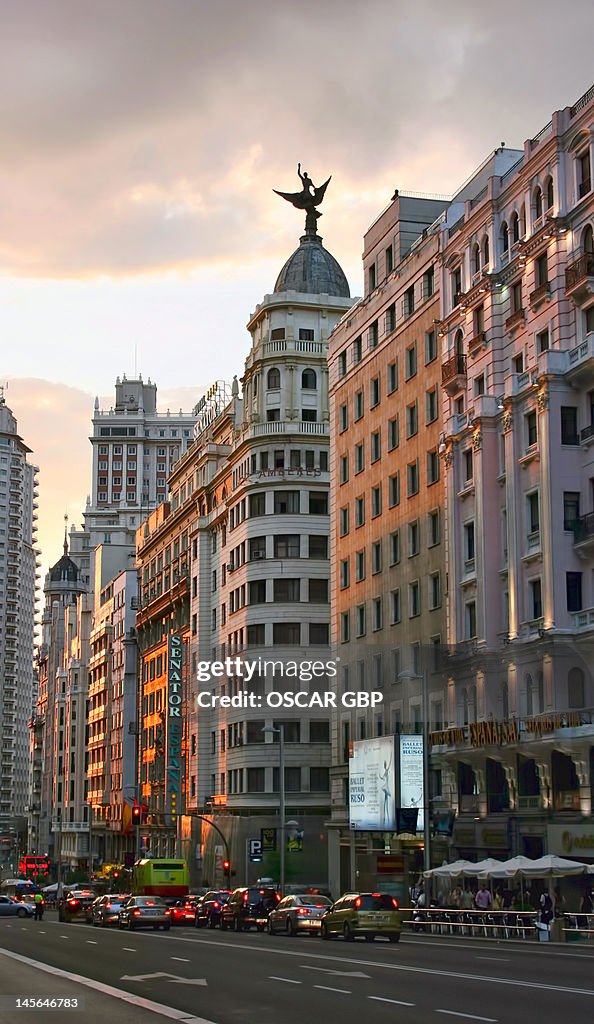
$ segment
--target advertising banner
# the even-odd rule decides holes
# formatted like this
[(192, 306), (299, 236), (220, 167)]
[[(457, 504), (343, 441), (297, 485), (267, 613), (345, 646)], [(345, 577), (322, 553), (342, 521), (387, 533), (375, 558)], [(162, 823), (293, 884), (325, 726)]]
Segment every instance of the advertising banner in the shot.
[(396, 826), (394, 736), (387, 736), (353, 742), (349, 763), (349, 809), (350, 828), (354, 830), (385, 831), (394, 831)]
[(424, 792), (423, 769), (423, 737), (419, 735), (400, 735), (400, 805), (403, 809), (408, 808), (418, 808), (417, 827), (418, 832), (424, 829)]
[(182, 758), (182, 674), (183, 640), (181, 635), (173, 634), (168, 637), (167, 696), (166, 754), (166, 769), (165, 773), (166, 785), (166, 812), (172, 824), (176, 824), (177, 816), (181, 810)]

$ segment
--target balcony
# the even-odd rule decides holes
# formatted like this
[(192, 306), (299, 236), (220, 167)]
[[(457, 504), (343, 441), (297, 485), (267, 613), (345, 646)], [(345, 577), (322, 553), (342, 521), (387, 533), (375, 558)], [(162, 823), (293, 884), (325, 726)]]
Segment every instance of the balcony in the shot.
[(573, 619), (573, 625), (576, 630), (581, 630), (585, 629), (589, 630), (594, 627), (594, 608), (580, 610), (582, 611), (572, 613)]
[(506, 332), (512, 332), (525, 322), (525, 309), (522, 307), (513, 312), (505, 321), (505, 328)]
[(467, 375), (467, 357), (462, 354), (455, 354), (442, 363), (442, 386), (450, 396), (454, 394), (466, 385)]
[(546, 300), (550, 299), (550, 282), (547, 281), (542, 284), (531, 292), (529, 298), (530, 305), (533, 309), (538, 307)]
[(578, 554), (582, 557), (586, 557), (594, 552), (594, 511), (577, 519), (574, 525), (574, 546)]
[(594, 442), (594, 422), (580, 431), (580, 443), (587, 447)]
[(594, 254), (590, 253), (583, 253), (580, 257), (566, 268), (565, 275), (565, 285), (566, 295), (572, 297), (579, 305), (584, 299), (588, 298), (594, 294)]
[(572, 384), (575, 383), (581, 386), (591, 386), (591, 382), (594, 377), (594, 333), (589, 333), (581, 344), (569, 351), (567, 358), (567, 377)]
[(476, 355), (481, 349), (487, 345), (486, 333), (484, 331), (479, 333), (469, 340), (468, 349), (470, 355)]

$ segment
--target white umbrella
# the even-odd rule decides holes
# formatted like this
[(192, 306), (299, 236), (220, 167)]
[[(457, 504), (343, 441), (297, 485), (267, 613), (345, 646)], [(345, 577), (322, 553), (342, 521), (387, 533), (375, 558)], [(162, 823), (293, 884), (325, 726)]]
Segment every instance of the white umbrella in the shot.
[(490, 857), (476, 863), (468, 863), (463, 873), (467, 876), (474, 877), (510, 877), (503, 864), (505, 863)]
[(562, 877), (574, 875), (579, 875), (587, 873), (589, 866), (585, 863), (562, 858), (549, 854), (538, 859), (531, 861), (529, 866), (525, 866), (521, 868), (522, 873), (525, 877), (538, 878), (545, 878)]
[(432, 877), (449, 879), (453, 879), (461, 876), (467, 873), (465, 869), (474, 867), (473, 863), (462, 859), (450, 864), (446, 864), (428, 871), (424, 871), (424, 877), (428, 878)]
[(43, 888), (42, 891), (46, 893), (50, 893), (57, 892), (58, 887), (60, 883), (53, 883)]
[(522, 872), (532, 867), (535, 861), (522, 855), (518, 855), (502, 863), (502, 867), (505, 871), (505, 877), (509, 877)]

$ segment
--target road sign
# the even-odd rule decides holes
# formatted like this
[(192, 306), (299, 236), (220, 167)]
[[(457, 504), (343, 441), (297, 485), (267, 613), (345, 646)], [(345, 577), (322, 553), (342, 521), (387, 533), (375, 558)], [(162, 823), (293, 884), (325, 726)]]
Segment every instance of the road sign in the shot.
[(261, 847), (263, 853), (276, 851), (277, 847), (277, 828), (262, 828), (260, 837)]
[(262, 844), (261, 840), (253, 839), (249, 839), (249, 854), (251, 863), (258, 863), (262, 861)]

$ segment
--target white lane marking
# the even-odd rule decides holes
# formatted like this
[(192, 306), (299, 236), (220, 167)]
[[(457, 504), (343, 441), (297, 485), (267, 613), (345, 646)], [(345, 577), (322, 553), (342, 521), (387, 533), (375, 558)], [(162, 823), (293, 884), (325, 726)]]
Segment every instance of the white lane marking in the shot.
[(97, 941), (93, 940), (86, 940), (87, 944), (97, 944)]
[(169, 958), (176, 961), (177, 961), (190, 963), (190, 960), (187, 958), (175, 957), (173, 956)]
[(47, 933), (43, 930), (44, 931), (40, 931), (39, 934), (45, 934)]
[(350, 990), (346, 990), (320, 985), (315, 985), (314, 988), (322, 990), (329, 991), (342, 994), (351, 994)]
[(510, 958), (494, 957), (480, 956), (476, 956), (476, 960), (494, 961), (501, 962), (510, 962)]
[(61, 935), (58, 937), (64, 938), (62, 939), (67, 939), (70, 937), (67, 935)]
[(366, 979), (371, 977), (363, 972), (352, 971), (354, 972), (346, 971), (338, 971), (327, 968), (324, 968), (311, 965), (306, 965), (300, 964), (299, 968), (313, 970), (337, 976), (358, 977)]
[(403, 1006), (411, 1007), (415, 1006), (415, 1004), (398, 1000), (383, 997), (373, 996), (368, 996), (369, 1000), (379, 1001), (392, 1004)]
[(188, 1015), (188, 1012), (163, 1004), (154, 1001), (78, 974), (60, 969), (6, 949), (0, 948), (0, 954), (33, 967), (46, 973), (77, 983), (101, 993), (121, 1000), (132, 1005), (137, 1006), (184, 1024), (214, 1024), (214, 1022), (201, 1017)]
[(290, 984), (301, 985), (303, 982), (295, 980), (276, 976), (269, 976), (269, 980), (276, 980), (280, 982), (288, 983)]
[(358, 960), (339, 955), (337, 956), (309, 953), (304, 950), (298, 951), (283, 949), (276, 949), (271, 946), (262, 947), (250, 944), (240, 944), (229, 940), (219, 941), (204, 939), (187, 939), (181, 938), (177, 941), (231, 948), (249, 952), (261, 952), (291, 957), (299, 957), (324, 961), (353, 964), (359, 967), (379, 968), (402, 972), (490, 983), (514, 987), (544, 990), (567, 994), (594, 996), (594, 989), (586, 989), (555, 985), (525, 980), (486, 976), (414, 966), (403, 965), (379, 961)]
[(133, 952), (137, 951), (135, 948), (123, 947), (123, 951), (129, 951)]
[(435, 1012), (459, 1017), (484, 1022), (487, 1024), (497, 1024), (497, 1019), (491, 1018), (487, 1018), (466, 1013), (444, 1009), (436, 1009)]

